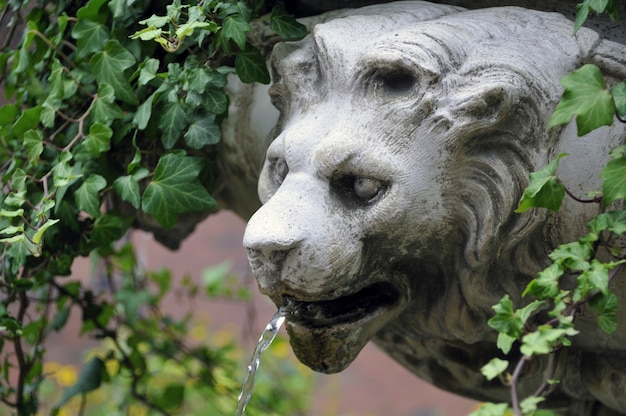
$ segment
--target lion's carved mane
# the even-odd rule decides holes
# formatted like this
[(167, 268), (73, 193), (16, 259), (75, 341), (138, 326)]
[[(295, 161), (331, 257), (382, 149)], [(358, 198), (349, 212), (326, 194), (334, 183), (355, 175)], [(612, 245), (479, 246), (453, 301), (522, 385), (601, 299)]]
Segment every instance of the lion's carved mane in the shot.
[[(291, 343), (300, 360), (320, 372), (342, 371), (370, 339), (411, 371), (442, 388), (477, 399), (508, 400), (508, 389), (485, 380), (478, 369), (495, 354), (495, 334), (485, 323), (493, 313), (491, 306), (506, 293), (519, 304), (525, 284), (547, 265), (547, 254), (558, 244), (578, 238), (592, 214), (570, 203), (558, 217), (540, 210), (513, 213), (531, 174), (562, 152), (570, 153), (562, 172), (566, 185), (579, 194), (599, 186), (590, 171), (599, 172), (609, 149), (625, 137), (622, 127), (605, 128), (593, 138), (577, 139), (572, 126), (548, 129), (548, 119), (563, 92), (558, 80), (584, 63), (598, 63), (612, 76), (626, 76), (626, 47), (601, 39), (594, 31), (583, 29), (573, 38), (572, 23), (559, 15), (511, 7), (471, 11), (423, 2), (400, 2), (332, 14), (332, 19), (320, 17), (305, 40), (277, 44), (272, 55), (273, 75), (272, 102), (281, 112), (258, 184), (263, 207), (251, 218), (244, 240), (260, 289), (280, 306), (289, 301), (300, 309), (288, 321)], [(550, 405), (586, 413), (593, 406), (626, 413), (626, 398), (607, 392), (626, 389), (626, 324), (611, 338), (594, 333), (559, 357), (557, 377), (562, 379), (550, 396)], [(538, 362), (524, 378), (519, 389), (530, 395), (539, 384), (548, 362)], [(578, 140), (596, 140), (594, 145), (574, 143)]]

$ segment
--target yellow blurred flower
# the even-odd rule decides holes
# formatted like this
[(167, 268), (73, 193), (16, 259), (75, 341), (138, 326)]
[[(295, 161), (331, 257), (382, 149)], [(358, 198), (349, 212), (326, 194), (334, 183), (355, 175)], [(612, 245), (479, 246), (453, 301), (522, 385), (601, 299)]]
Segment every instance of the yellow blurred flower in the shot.
[(109, 376), (114, 376), (118, 374), (120, 367), (120, 362), (116, 359), (109, 359), (105, 361), (105, 365), (107, 372)]
[(206, 340), (208, 336), (208, 332), (205, 326), (200, 324), (197, 324), (193, 326), (189, 332), (189, 336), (190, 336), (192, 340), (198, 342)]
[(146, 416), (147, 414), (147, 410), (143, 405), (134, 403), (128, 406), (128, 415), (131, 416)]
[(58, 384), (62, 386), (67, 387), (74, 385), (76, 382), (78, 377), (78, 373), (74, 365), (63, 365), (53, 374)]

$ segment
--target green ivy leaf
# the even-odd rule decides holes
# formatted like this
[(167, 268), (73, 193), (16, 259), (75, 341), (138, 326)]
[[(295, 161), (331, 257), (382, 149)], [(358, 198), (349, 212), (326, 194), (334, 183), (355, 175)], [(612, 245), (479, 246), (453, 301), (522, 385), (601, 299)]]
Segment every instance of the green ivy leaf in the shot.
[(246, 48), (246, 33), (252, 30), (250, 25), (242, 16), (238, 15), (233, 15), (226, 17), (223, 23), (222, 30), (222, 34), (224, 38), (233, 40), (241, 50), (245, 50), (243, 49)]
[(564, 338), (568, 336), (574, 336), (579, 332), (572, 327), (566, 328), (555, 328), (550, 325), (540, 325), (536, 331), (526, 334), (522, 339), (522, 345), (519, 350), (526, 356), (529, 356), (547, 354), (551, 353), (558, 344), (564, 342)]
[(590, 267), (589, 260), (592, 256), (594, 252), (592, 248), (589, 244), (585, 244), (578, 242), (573, 242), (571, 243), (563, 244), (557, 247), (549, 256), (552, 261), (560, 265), (565, 269), (584, 271)]
[(590, 299), (589, 304), (594, 311), (598, 314), (598, 325), (604, 333), (611, 334), (617, 330), (617, 319), (618, 299), (615, 294), (609, 292), (609, 293), (597, 295)]
[(524, 322), (522, 320), (514, 311), (513, 304), (508, 295), (505, 295), (497, 304), (492, 307), (496, 313), (495, 316), (489, 319), (488, 324), (490, 327), (501, 333), (504, 333), (512, 337), (516, 338), (521, 335)]
[(23, 139), (23, 144), (28, 153), (29, 164), (38, 164), (40, 155), (43, 151), (43, 139), (41, 131), (32, 129), (24, 133)]
[(106, 42), (110, 38), (110, 34), (106, 26), (98, 22), (86, 19), (79, 19), (72, 30), (72, 37), (77, 40), (77, 45), (76, 53), (78, 58), (82, 58), (97, 52), (102, 51)]
[(208, 88), (200, 98), (201, 99), (201, 103), (208, 112), (215, 114), (221, 114), (225, 113), (228, 107), (228, 97), (223, 89), (212, 88)]
[(558, 285), (560, 277), (564, 274), (564, 270), (559, 263), (554, 263), (538, 274), (538, 277), (529, 282), (523, 293), (523, 297), (529, 294), (536, 297), (537, 299), (542, 300), (551, 299), (559, 293), (559, 287)]
[(184, 402), (184, 398), (185, 384), (171, 384), (166, 387), (162, 393), (158, 398), (157, 402), (162, 408), (169, 409), (175, 409), (181, 406)]
[(120, 108), (114, 103), (115, 97), (115, 93), (111, 85), (105, 83), (99, 85), (98, 94), (93, 104), (91, 113), (93, 116), (95, 122), (100, 122), (106, 124), (106, 123), (116, 119), (120, 119), (124, 118), (124, 115)]
[(38, 228), (31, 238), (31, 241), (35, 244), (39, 245), (40, 244), (44, 234), (48, 229), (60, 221), (57, 219), (48, 219), (47, 221)]
[(133, 55), (127, 50), (116, 40), (110, 40), (105, 43), (104, 51), (96, 53), (90, 60), (90, 65), (95, 77), (99, 84), (106, 83), (112, 87), (117, 98), (130, 104), (138, 104), (137, 98), (123, 71), (134, 65), (136, 61)]
[(113, 132), (111, 128), (101, 123), (97, 123), (92, 124), (89, 130), (89, 133), (84, 141), (84, 146), (92, 156), (97, 157), (103, 152), (110, 150), (110, 140), (113, 134)]
[(153, 14), (150, 18), (139, 21), (140, 24), (148, 26), (156, 26), (154, 27), (160, 28), (164, 26), (169, 23), (171, 19), (170, 16), (160, 16)]
[(138, 106), (135, 114), (133, 119), (133, 123), (136, 124), (139, 130), (144, 130), (147, 126), (152, 114), (153, 101), (158, 93), (154, 93), (148, 97), (145, 102)]
[(187, 113), (183, 108), (179, 100), (174, 100), (176, 101), (166, 103), (161, 113), (159, 123), (159, 127), (161, 130), (161, 141), (165, 149), (171, 149), (176, 143), (189, 123), (189, 119)]
[(581, 3), (577, 4), (576, 9), (576, 17), (575, 21), (574, 34), (579, 30), (588, 18), (590, 11), (594, 11), (598, 14), (607, 13), (613, 21), (619, 20), (619, 11), (620, 7), (619, 0), (585, 0)]
[(270, 29), (286, 40), (299, 40), (307, 35), (307, 27), (297, 21), (294, 17), (286, 12), (285, 9), (279, 6), (275, 6), (272, 10), (270, 18)]
[(528, 186), (525, 190), (515, 212), (521, 213), (533, 207), (540, 207), (549, 209), (554, 212), (558, 211), (562, 203), (566, 190), (555, 175), (560, 159), (568, 155), (561, 152), (556, 159), (540, 170), (530, 174), (530, 182)]
[(99, 192), (107, 186), (107, 182), (101, 175), (93, 174), (88, 177), (75, 192), (74, 196), (78, 208), (88, 213), (95, 218), (99, 217), (101, 214), (100, 209), (101, 201)]
[(96, 218), (92, 232), (90, 237), (93, 242), (101, 246), (106, 246), (120, 239), (126, 232), (134, 219), (131, 217), (124, 217), (111, 214), (107, 214)]
[(604, 125), (612, 125), (615, 111), (610, 92), (606, 86), (600, 70), (596, 65), (587, 64), (561, 78), (561, 83), (565, 89), (561, 99), (549, 121), (549, 128), (561, 124), (567, 124), (575, 116), (579, 136), (582, 136)]
[(601, 178), (603, 179), (602, 190), (604, 203), (608, 205), (615, 201), (626, 198), (626, 146), (621, 146), (610, 152), (612, 160), (610, 160), (600, 174)]
[(193, 149), (199, 149), (206, 145), (210, 145), (218, 143), (221, 137), (221, 132), (219, 126), (215, 121), (215, 116), (205, 115), (207, 116), (197, 119), (191, 123), (184, 137), (185, 142)]
[(611, 88), (611, 92), (616, 110), (619, 116), (623, 118), (626, 117), (626, 81), (622, 81), (622, 82)]
[(587, 224), (592, 233), (599, 234), (603, 231), (607, 230), (619, 235), (620, 235), (626, 232), (626, 211), (622, 210), (617, 210), (604, 213), (597, 216)]
[(491, 380), (499, 376), (506, 371), (509, 365), (508, 361), (497, 358), (494, 358), (489, 361), (489, 363), (485, 365), (481, 368), (481, 372), (487, 380)]
[(167, 154), (160, 159), (156, 167), (153, 178), (143, 194), (142, 203), (142, 210), (147, 213), (153, 215), (163, 227), (170, 228), (174, 225), (179, 214), (192, 211), (209, 210), (215, 208), (216, 202), (199, 182), (198, 176), (202, 168), (202, 163), (200, 159), (173, 154)]
[(479, 408), (468, 415), (469, 416), (509, 416), (513, 414), (512, 410), (507, 403), (482, 403)]
[(84, 394), (94, 390), (98, 389), (103, 381), (108, 381), (108, 376), (105, 365), (101, 358), (95, 356), (84, 366), (75, 384), (67, 389), (65, 391), (62, 397), (56, 405), (55, 405), (53, 414), (58, 414), (60, 408), (73, 397), (80, 394)]
[(42, 110), (41, 106), (34, 106), (36, 107), (29, 108), (23, 111), (12, 126), (13, 134), (17, 137), (22, 137), (27, 131), (32, 129), (36, 129), (40, 121), (40, 115)]
[(139, 209), (141, 200), (140, 194), (139, 181), (149, 175), (148, 169), (140, 168), (131, 175), (121, 176), (116, 179), (113, 184), (113, 188), (120, 196), (123, 200), (131, 204), (135, 209)]
[(609, 293), (609, 269), (613, 268), (610, 263), (602, 263), (595, 259), (591, 261), (590, 267), (579, 275), (577, 280), (578, 284), (572, 296), (572, 301), (577, 302), (585, 298), (589, 292), (592, 292), (598, 290), (605, 295)]
[(211, 32), (215, 32), (219, 29), (218, 25), (212, 21), (208, 22), (196, 21), (190, 21), (192, 22), (187, 22), (179, 26), (176, 30), (175, 34), (181, 41), (186, 37), (191, 36), (196, 29), (202, 29), (207, 30)]
[(270, 80), (270, 76), (266, 64), (265, 59), (261, 53), (256, 48), (251, 45), (247, 44), (245, 48), (236, 55), (235, 62), (236, 71), (241, 81), (245, 83), (258, 82), (264, 84), (269, 84)]
[(156, 77), (156, 74), (161, 63), (155, 58), (150, 58), (145, 62), (141, 68), (138, 81), (138, 85), (141, 86), (145, 85), (149, 82)]
[(538, 404), (544, 401), (546, 397), (536, 396), (529, 396), (520, 402), (520, 407), (522, 414), (527, 415), (531, 415), (535, 416), (534, 413), (537, 410)]

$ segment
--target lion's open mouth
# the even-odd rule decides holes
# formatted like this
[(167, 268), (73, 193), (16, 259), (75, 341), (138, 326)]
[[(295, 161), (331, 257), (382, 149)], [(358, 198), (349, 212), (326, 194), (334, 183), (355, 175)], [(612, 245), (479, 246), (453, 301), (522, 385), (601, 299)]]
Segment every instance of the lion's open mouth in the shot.
[(382, 309), (388, 309), (399, 302), (400, 296), (397, 290), (389, 283), (380, 282), (371, 285), (353, 294), (330, 300), (316, 301), (302, 301), (292, 297), (286, 298), (287, 307), (292, 313), (288, 319), (302, 323), (310, 327), (317, 328), (358, 321)]

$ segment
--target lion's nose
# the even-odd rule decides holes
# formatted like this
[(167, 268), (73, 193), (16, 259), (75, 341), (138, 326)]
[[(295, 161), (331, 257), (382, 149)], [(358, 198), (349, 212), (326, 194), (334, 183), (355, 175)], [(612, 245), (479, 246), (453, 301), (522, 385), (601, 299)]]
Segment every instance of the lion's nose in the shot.
[(289, 253), (300, 245), (303, 240), (295, 234), (293, 229), (283, 222), (276, 222), (264, 220), (258, 216), (256, 218), (253, 216), (248, 225), (244, 235), (243, 244), (247, 250), (249, 259), (252, 266), (270, 266), (274, 268), (280, 267)]

